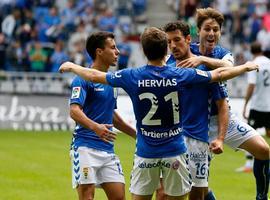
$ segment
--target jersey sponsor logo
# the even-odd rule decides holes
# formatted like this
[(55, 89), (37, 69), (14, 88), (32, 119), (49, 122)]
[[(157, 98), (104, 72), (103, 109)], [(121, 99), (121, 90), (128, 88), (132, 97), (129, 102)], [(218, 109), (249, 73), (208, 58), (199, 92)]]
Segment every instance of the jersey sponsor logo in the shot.
[(196, 69), (195, 69), (197, 74), (201, 76), (208, 77), (208, 76), (207, 72), (202, 70)]
[(159, 87), (163, 86), (161, 87), (176, 86), (177, 84), (177, 83), (176, 79), (164, 79), (158, 80), (150, 79), (152, 80), (148, 79), (144, 79), (146, 80), (138, 80), (138, 87)]
[(79, 98), (81, 90), (81, 87), (74, 87), (73, 86), (72, 91), (71, 99), (78, 98)]
[(157, 139), (164, 138), (173, 137), (178, 135), (182, 133), (182, 128), (178, 127), (180, 128), (169, 130), (170, 131), (160, 132), (152, 131), (148, 131), (143, 128), (141, 128), (141, 132), (143, 136), (145, 136), (153, 138), (159, 138)]
[(157, 162), (149, 163), (145, 162), (139, 163), (138, 167), (142, 169), (145, 168), (154, 168), (159, 167), (157, 168), (162, 167), (170, 168), (171, 166), (171, 164), (167, 162), (163, 161), (159, 161)]
[(94, 91), (101, 92), (99, 91), (104, 91), (104, 88), (94, 88)]
[(190, 156), (190, 160), (195, 161), (203, 161), (207, 159), (208, 159), (208, 154), (206, 150), (205, 151), (197, 152), (198, 153), (191, 152), (189, 156)]

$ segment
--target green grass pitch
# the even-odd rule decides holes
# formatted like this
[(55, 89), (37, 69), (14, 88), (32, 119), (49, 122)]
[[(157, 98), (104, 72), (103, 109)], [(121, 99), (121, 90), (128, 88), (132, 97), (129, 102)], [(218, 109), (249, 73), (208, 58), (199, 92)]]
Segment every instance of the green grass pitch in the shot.
[[(77, 199), (76, 191), (71, 188), (71, 174), (69, 156), (69, 146), (71, 139), (71, 133), (65, 132), (39, 132), (7, 131), (0, 130), (0, 158), (1, 162), (0, 167), (0, 200), (72, 200)], [(215, 193), (218, 200), (255, 200), (255, 186), (253, 174), (234, 173), (234, 169), (240, 166), (244, 163), (244, 154), (240, 152), (236, 153), (229, 148), (225, 148), (225, 153), (214, 158), (211, 166), (210, 175), (210, 186)], [(131, 138), (123, 134), (119, 134), (115, 146), (116, 152), (120, 157), (126, 179), (126, 194), (127, 200), (131, 199), (128, 191), (130, 172), (132, 168), (133, 157), (135, 141)], [(101, 189), (96, 189), (95, 199), (100, 200), (106, 200), (106, 197)]]

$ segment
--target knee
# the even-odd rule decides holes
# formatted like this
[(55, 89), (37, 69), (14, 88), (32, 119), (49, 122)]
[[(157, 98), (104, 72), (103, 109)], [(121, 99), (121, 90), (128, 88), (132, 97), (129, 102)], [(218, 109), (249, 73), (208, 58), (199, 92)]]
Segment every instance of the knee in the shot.
[(264, 144), (263, 146), (262, 144), (258, 150), (258, 155), (254, 157), (257, 159), (264, 160), (268, 160), (270, 155), (270, 151), (269, 146), (268, 144)]
[(125, 200), (125, 196), (123, 195), (119, 195), (112, 198), (108, 198), (111, 200)]

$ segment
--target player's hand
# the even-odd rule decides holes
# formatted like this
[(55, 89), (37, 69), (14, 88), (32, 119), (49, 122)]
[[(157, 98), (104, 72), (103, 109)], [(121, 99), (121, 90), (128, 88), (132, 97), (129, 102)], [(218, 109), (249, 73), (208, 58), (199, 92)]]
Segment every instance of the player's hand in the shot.
[(111, 142), (115, 140), (116, 138), (116, 134), (109, 129), (113, 127), (113, 125), (111, 124), (96, 124), (95, 128), (93, 128), (94, 131), (103, 141), (107, 142)]
[(64, 62), (64, 63), (60, 65), (62, 66), (60, 66), (58, 71), (61, 73), (67, 72), (71, 72), (73, 63), (71, 62)]
[(259, 66), (253, 62), (249, 61), (244, 64), (246, 66), (247, 70), (248, 71), (252, 71), (256, 70), (258, 73), (259, 69)]
[(191, 57), (180, 62), (179, 62), (177, 66), (180, 67), (189, 68), (193, 68), (198, 66), (204, 63), (203, 62), (203, 61), (201, 56), (194, 56), (192, 57)]
[(210, 151), (214, 153), (215, 154), (219, 154), (223, 153), (223, 140), (217, 139), (216, 139), (210, 143), (209, 147)]

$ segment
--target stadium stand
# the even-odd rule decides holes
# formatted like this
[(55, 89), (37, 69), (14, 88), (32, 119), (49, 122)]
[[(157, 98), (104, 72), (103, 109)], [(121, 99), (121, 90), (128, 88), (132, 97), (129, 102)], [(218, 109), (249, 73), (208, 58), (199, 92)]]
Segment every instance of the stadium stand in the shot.
[[(0, 1), (0, 21), (1, 25), (0, 32), (0, 71), (4, 71), (5, 77), (0, 79), (0, 92), (3, 93), (68, 95), (68, 87), (71, 77), (65, 77), (61, 79), (54, 73), (62, 62), (70, 60), (82, 65), (87, 66), (91, 64), (91, 60), (84, 50), (84, 45), (87, 35), (96, 30), (106, 30), (113, 31), (116, 35), (117, 43), (121, 43), (124, 34), (128, 38), (127, 42), (131, 49), (128, 66), (137, 66), (143, 64), (145, 60), (139, 52), (139, 34), (147, 25), (160, 26), (168, 21), (176, 19), (185, 19), (190, 23), (193, 40), (197, 39), (194, 21), (195, 8), (211, 6), (223, 12), (226, 19), (221, 44), (234, 52), (237, 65), (251, 59), (249, 52), (249, 43), (257, 39), (265, 38), (270, 35), (269, 4), (267, 0), (254, 1), (234, 0), (206, 0), (202, 1), (182, 0), (98, 0), (63, 0), (59, 1), (45, 0), (40, 1), (24, 0), (18, 1), (12, 0)], [(245, 88), (245, 76), (233, 80), (228, 83), (232, 96), (241, 97)], [(33, 46), (40, 42), (42, 51), (35, 52)], [(270, 47), (265, 41), (263, 50), (268, 51)]]

